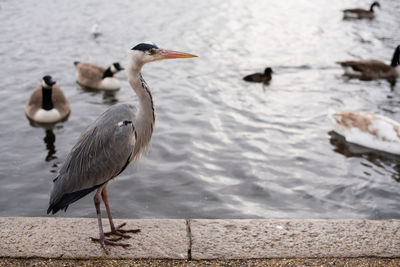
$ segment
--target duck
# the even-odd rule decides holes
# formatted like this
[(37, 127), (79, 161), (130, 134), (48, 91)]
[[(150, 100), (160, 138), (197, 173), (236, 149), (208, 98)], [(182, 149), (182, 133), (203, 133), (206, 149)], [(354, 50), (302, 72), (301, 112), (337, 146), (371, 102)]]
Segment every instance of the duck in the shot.
[(332, 122), (334, 127), (333, 131), (344, 138), (348, 142), (372, 149), (398, 155), (400, 155), (400, 123), (397, 122), (385, 116), (365, 111), (342, 111), (336, 112), (330, 111), (328, 115)]
[(341, 65), (345, 72), (345, 75), (359, 78), (363, 80), (370, 80), (382, 78), (383, 79), (396, 79), (400, 74), (400, 44), (395, 50), (390, 65), (378, 60), (370, 60), (348, 61), (341, 61), (336, 63)]
[(360, 8), (347, 9), (343, 10), (344, 15), (343, 18), (346, 19), (371, 19), (375, 18), (374, 7), (376, 6), (380, 8), (380, 6), (379, 2), (376, 2), (376, 1), (372, 3), (369, 10), (364, 9)]
[(82, 62), (75, 61), (74, 64), (77, 70), (77, 81), (81, 86), (92, 89), (105, 90), (113, 91), (120, 89), (120, 84), (119, 79), (113, 76), (119, 71), (124, 70), (118, 62), (113, 63), (107, 68), (102, 67), (94, 64)]
[(248, 75), (243, 78), (243, 80), (250, 82), (257, 82), (268, 83), (271, 81), (272, 77), (272, 75), (271, 75), (273, 72), (271, 68), (269, 67), (267, 67), (264, 71), (264, 73), (256, 73)]
[(40, 123), (54, 123), (60, 121), (64, 119), (69, 115), (70, 111), (70, 103), (63, 93), (60, 88), (52, 78), (50, 75), (47, 75), (42, 78), (42, 82), (41, 86), (37, 87), (34, 91), (29, 99), (25, 105), (25, 112), (27, 117), (31, 120)]

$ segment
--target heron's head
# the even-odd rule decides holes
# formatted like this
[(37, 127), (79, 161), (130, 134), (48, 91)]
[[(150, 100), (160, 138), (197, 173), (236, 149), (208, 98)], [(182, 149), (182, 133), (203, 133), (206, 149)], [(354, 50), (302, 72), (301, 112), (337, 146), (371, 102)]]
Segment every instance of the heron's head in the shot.
[(162, 60), (166, 59), (183, 58), (187, 58), (198, 57), (196, 56), (191, 54), (164, 49), (157, 47), (156, 45), (144, 43), (140, 43), (132, 48), (130, 52), (132, 57), (136, 59), (138, 64), (144, 64), (149, 62)]
[(45, 88), (51, 88), (56, 82), (52, 80), (52, 77), (48, 75), (47, 75), (43, 77), (42, 80), (42, 86)]
[(116, 62), (112, 64), (110, 69), (113, 74), (118, 72), (119, 71), (124, 70), (118, 62)]

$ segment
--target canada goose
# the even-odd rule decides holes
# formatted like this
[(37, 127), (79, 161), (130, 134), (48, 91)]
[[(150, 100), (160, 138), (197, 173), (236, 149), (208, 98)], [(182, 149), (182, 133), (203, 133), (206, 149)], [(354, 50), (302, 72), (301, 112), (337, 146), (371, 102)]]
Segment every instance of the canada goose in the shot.
[(334, 131), (338, 134), (344, 137), (347, 142), (352, 143), (377, 150), (395, 154), (400, 154), (400, 125), (399, 123), (384, 116), (362, 111), (342, 111), (338, 112), (330, 112), (329, 117), (334, 125)]
[(118, 62), (114, 63), (106, 69), (100, 66), (89, 63), (78, 62), (74, 62), (77, 70), (77, 82), (82, 86), (93, 89), (108, 90), (118, 90), (120, 87), (120, 83), (118, 79), (113, 75), (123, 69)]
[(372, 3), (369, 10), (361, 9), (362, 8), (347, 9), (343, 10), (344, 14), (344, 19), (365, 19), (363, 18), (369, 19), (373, 19), (375, 16), (375, 14), (373, 9), (375, 6), (380, 7), (380, 4), (376, 1)]
[(390, 66), (378, 60), (368, 60), (352, 61), (348, 61), (336, 62), (343, 67), (346, 75), (353, 77), (357, 77), (363, 80), (369, 80), (381, 78), (386, 79), (396, 79), (400, 74), (400, 45), (395, 49)]
[(68, 100), (64, 95), (59, 86), (53, 81), (51, 76), (46, 75), (42, 79), (42, 85), (36, 88), (32, 94), (30, 98), (26, 103), (25, 108), (25, 112), (28, 118), (34, 121), (41, 123), (53, 123), (61, 120), (65, 118), (69, 115), (70, 109), (70, 104)]
[(272, 78), (271, 74), (273, 73), (272, 69), (269, 67), (265, 69), (264, 73), (256, 73), (248, 75), (243, 78), (243, 80), (250, 82), (257, 82), (268, 83)]

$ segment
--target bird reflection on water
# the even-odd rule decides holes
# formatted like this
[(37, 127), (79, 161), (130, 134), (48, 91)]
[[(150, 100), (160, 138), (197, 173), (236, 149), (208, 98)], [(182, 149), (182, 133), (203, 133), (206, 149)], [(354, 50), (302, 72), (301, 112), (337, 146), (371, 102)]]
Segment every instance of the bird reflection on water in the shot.
[(81, 92), (84, 93), (88, 93), (92, 95), (92, 96), (100, 94), (102, 94), (102, 102), (99, 104), (113, 105), (119, 102), (116, 96), (117, 91), (109, 91), (93, 89), (87, 87), (81, 86), (79, 86)]
[(57, 156), (54, 155), (56, 154), (55, 143), (56, 137), (54, 133), (52, 128), (45, 130), (46, 134), (44, 138), (43, 139), (46, 145), (46, 147), (48, 151), (48, 153), (45, 159), (46, 161), (47, 162), (48, 162), (54, 159), (57, 159)]
[[(400, 182), (400, 158), (397, 156), (392, 154), (371, 149), (361, 146), (347, 142), (344, 138), (333, 131), (328, 132), (330, 136), (330, 142), (333, 147), (334, 151), (343, 155), (347, 158), (357, 157), (365, 159), (372, 163), (373, 165), (387, 170), (387, 166), (391, 166), (393, 168), (391, 177), (398, 182)], [(371, 166), (363, 164), (363, 165), (371, 168)]]
[(56, 137), (53, 131), (53, 129), (54, 125), (50, 125), (44, 126), (46, 125), (40, 125), (34, 122), (30, 121), (30, 125), (33, 127), (44, 128), (45, 132), (45, 136), (44, 136), (43, 140), (46, 146), (46, 149), (48, 152), (45, 158), (45, 161), (48, 162), (53, 161), (51, 160), (57, 159), (56, 153), (57, 151), (56, 150), (55, 143)]
[[(59, 128), (63, 126), (57, 126), (57, 123), (40, 123), (33, 121), (28, 118), (31, 127), (38, 128), (43, 128), (45, 131), (45, 135), (43, 139), (44, 142), (46, 146), (46, 148), (48, 152), (45, 158), (46, 163), (47, 162), (51, 162), (53, 160), (57, 159), (56, 152), (57, 152), (55, 144), (56, 138), (56, 136), (54, 132), (54, 128)], [(66, 117), (66, 118), (59, 122), (63, 122), (67, 121), (69, 116)], [(57, 164), (56, 163), (53, 167), (53, 168), (57, 168)], [(54, 172), (52, 169), (50, 172)]]
[(118, 100), (115, 95), (115, 92), (105, 91), (104, 90), (103, 97), (103, 104), (112, 105), (116, 104), (117, 102), (118, 104)]
[[(398, 79), (392, 78), (389, 78), (385, 79), (381, 79), (387, 82), (389, 86), (390, 90), (390, 92), (394, 92), (396, 86), (397, 80)], [(358, 77), (352, 76), (346, 74), (342, 74), (342, 76), (344, 79), (344, 81), (356, 80), (365, 81), (371, 81), (371, 79), (366, 79)]]

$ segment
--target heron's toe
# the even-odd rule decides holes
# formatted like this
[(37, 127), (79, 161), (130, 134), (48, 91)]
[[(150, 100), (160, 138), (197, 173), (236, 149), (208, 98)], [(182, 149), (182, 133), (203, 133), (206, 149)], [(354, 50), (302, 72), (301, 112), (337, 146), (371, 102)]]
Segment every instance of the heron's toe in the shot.
[(104, 233), (105, 236), (116, 235), (121, 237), (122, 238), (131, 238), (131, 236), (126, 234), (127, 233), (137, 233), (141, 231), (140, 229), (120, 229), (126, 225), (125, 221), (124, 223), (121, 224), (114, 229), (109, 232)]

